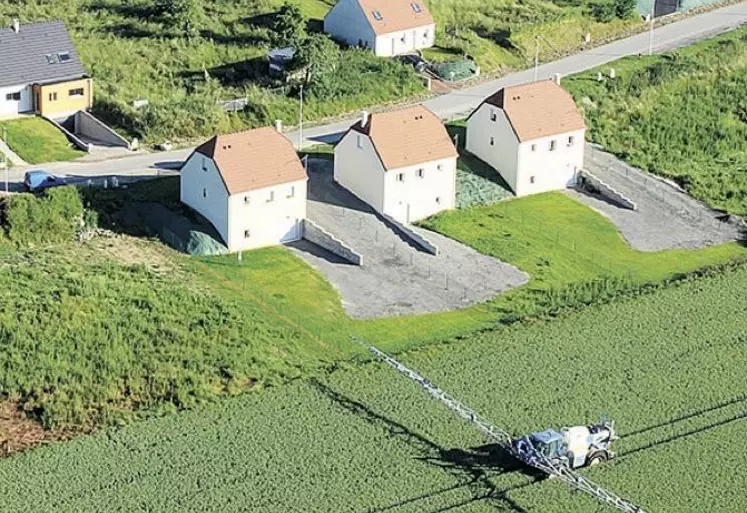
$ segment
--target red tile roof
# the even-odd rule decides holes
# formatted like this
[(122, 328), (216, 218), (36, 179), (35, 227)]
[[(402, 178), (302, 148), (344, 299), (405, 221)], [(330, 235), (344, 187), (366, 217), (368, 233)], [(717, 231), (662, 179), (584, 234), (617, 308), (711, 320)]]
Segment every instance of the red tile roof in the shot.
[(275, 185), (307, 179), (307, 174), (297, 155), (292, 143), (283, 135), (272, 128), (266, 127), (232, 134), (215, 136), (194, 150), (214, 160), (228, 192), (232, 195)]

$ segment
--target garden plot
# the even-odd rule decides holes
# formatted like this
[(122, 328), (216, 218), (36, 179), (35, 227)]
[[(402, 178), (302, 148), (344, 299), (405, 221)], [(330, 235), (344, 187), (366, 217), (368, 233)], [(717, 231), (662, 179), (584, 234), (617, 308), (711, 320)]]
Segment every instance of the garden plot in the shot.
[(711, 209), (665, 181), (654, 177), (621, 161), (614, 156), (593, 145), (587, 145), (585, 166), (588, 171), (633, 201), (639, 208), (635, 211), (623, 208), (598, 196), (579, 191), (569, 191), (570, 195), (607, 216), (618, 228), (626, 240), (634, 249), (651, 252), (672, 249), (693, 249), (742, 239), (744, 234), (737, 222), (725, 220), (722, 214)]
[(431, 255), (420, 250), (390, 228), (371, 208), (333, 181), (330, 161), (325, 159), (311, 159), (308, 215), (309, 219), (334, 235), (363, 256), (363, 266), (351, 265), (306, 242), (292, 246), (298, 255), (322, 271), (340, 292), (346, 312), (353, 317), (364, 318), (445, 311), (464, 307), (493, 298), (502, 292), (526, 283), (529, 277), (515, 267), (488, 256), (444, 236), (422, 230), (417, 230), (439, 248), (439, 255)]

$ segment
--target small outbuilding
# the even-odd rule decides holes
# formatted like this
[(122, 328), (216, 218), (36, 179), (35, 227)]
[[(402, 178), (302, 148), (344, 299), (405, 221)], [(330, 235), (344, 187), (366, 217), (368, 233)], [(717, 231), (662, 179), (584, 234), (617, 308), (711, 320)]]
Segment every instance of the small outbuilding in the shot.
[(483, 101), (481, 105), (470, 115), (467, 122), (466, 149), (497, 170), (516, 195), (520, 196), (565, 188), (574, 185), (583, 166), (584, 156), (584, 141), (586, 126), (582, 115), (571, 96), (554, 80), (547, 80), (503, 88)]
[(360, 46), (373, 50), (375, 55), (388, 57), (434, 46), (436, 24), (424, 0), (339, 0), (324, 19), (324, 31), (336, 39), (352, 46)]
[(181, 170), (180, 200), (198, 212), (212, 223), (231, 252), (279, 244), (300, 239), (303, 234), (303, 221), (306, 216), (307, 186), (308, 176), (291, 143), (283, 134), (272, 128), (262, 128), (233, 134), (216, 136), (198, 147), (187, 160)]
[(335, 180), (377, 211), (403, 223), (414, 222), (455, 207), (457, 151), (442, 121), (428, 109), (420, 106), (373, 114), (363, 113), (360, 120), (347, 131), (335, 148), (334, 176)]
[(277, 48), (273, 49), (268, 52), (269, 70), (270, 75), (275, 77), (284, 75), (288, 66), (293, 60), (296, 54), (296, 49), (293, 47), (286, 47), (284, 48)]

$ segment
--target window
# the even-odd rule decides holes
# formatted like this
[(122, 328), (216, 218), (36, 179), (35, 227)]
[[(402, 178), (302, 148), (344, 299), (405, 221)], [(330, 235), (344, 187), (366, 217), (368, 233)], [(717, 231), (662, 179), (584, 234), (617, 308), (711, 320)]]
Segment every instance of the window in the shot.
[(497, 114), (495, 110), (491, 108), (490, 113), (490, 120), (494, 122), (498, 121), (497, 120)]
[(398, 173), (396, 179), (400, 182), (404, 182), (405, 178), (405, 177), (404, 173)]
[(84, 88), (77, 88), (69, 90), (69, 96), (72, 97), (80, 97), (84, 96)]
[(295, 186), (291, 186), (289, 192), (287, 196), (287, 198), (293, 198), (295, 195)]
[(530, 184), (534, 184), (535, 182), (535, 176), (530, 176)]
[(438, 171), (443, 171), (443, 164), (438, 164), (437, 167)]
[(45, 57), (49, 65), (50, 64), (55, 64), (59, 62), (59, 58), (57, 54), (49, 54), (45, 55)]
[(358, 136), (357, 134), (357, 147), (360, 149), (364, 148), (363, 147), (363, 136), (359, 134)]
[(244, 203), (245, 205), (249, 205), (250, 203), (250, 197), (251, 196), (248, 195), (244, 196)]
[(250, 238), (251, 235), (250, 230), (245, 230), (244, 233), (244, 238), (246, 239)]
[(550, 148), (549, 146), (550, 151), (555, 151), (556, 147), (556, 142), (557, 141), (553, 140), (551, 141), (550, 142)]
[(207, 192), (205, 188), (203, 188), (202, 194), (204, 199), (205, 198), (207, 197)]
[(569, 136), (568, 139), (567, 145), (570, 146), (572, 146), (574, 143), (574, 136)]
[(401, 42), (404, 43), (406, 42), (406, 36), (404, 33), (401, 38)]
[(411, 7), (415, 13), (421, 13), (422, 11), (422, 10), (421, 6), (417, 3), (414, 2), (410, 4), (411, 6)]
[(534, 152), (536, 151), (537, 147), (537, 145), (536, 144), (532, 144), (531, 147), (531, 151)]
[(21, 99), (21, 92), (17, 92), (13, 93), (10, 93), (6, 94), (6, 100), (9, 101), (20, 101)]
[(379, 10), (378, 12), (377, 10), (372, 12), (374, 19), (378, 21), (382, 21), (383, 19), (383, 17)]
[(62, 52), (57, 54), (58, 61), (61, 63), (65, 63), (70, 61), (71, 59), (69, 52)]
[(490, 137), (490, 144), (492, 147), (495, 143), (494, 137)]
[(56, 92), (52, 92), (54, 93), (49, 93), (48, 97), (50, 102), (58, 101), (57, 100), (57, 98), (58, 96)]
[(436, 197), (435, 200), (436, 204), (441, 204), (441, 199), (440, 197)]
[(206, 172), (208, 171), (207, 160), (204, 156), (202, 159), (202, 169), (205, 173)]
[(421, 168), (417, 170), (416, 175), (419, 178), (424, 178), (424, 169)]
[(270, 191), (269, 194), (269, 196), (267, 200), (268, 204), (270, 202), (273, 202), (275, 198), (274, 191)]
[(429, 36), (429, 32), (426, 28), (426, 30), (424, 30), (423, 35), (424, 39), (427, 39)]

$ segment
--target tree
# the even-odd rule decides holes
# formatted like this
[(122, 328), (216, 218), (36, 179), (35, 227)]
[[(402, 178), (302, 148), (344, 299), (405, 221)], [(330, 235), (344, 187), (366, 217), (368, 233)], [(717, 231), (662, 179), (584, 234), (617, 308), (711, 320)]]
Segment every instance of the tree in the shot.
[(158, 12), (162, 13), (168, 21), (172, 27), (179, 30), (188, 40), (199, 34), (199, 29), (204, 18), (204, 9), (203, 0), (158, 0), (156, 7)]
[(632, 16), (636, 9), (637, 5), (637, 0), (613, 0), (615, 14), (617, 18), (624, 19)]
[(307, 21), (297, 5), (286, 2), (279, 10), (272, 25), (275, 43), (280, 46), (292, 46), (298, 49), (307, 37), (306, 25)]
[(297, 49), (296, 58), (298, 67), (305, 69), (305, 83), (309, 84), (331, 75), (339, 65), (342, 55), (340, 48), (334, 41), (324, 34), (313, 34), (305, 39)]

